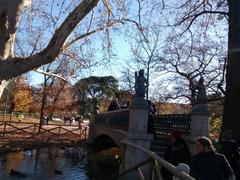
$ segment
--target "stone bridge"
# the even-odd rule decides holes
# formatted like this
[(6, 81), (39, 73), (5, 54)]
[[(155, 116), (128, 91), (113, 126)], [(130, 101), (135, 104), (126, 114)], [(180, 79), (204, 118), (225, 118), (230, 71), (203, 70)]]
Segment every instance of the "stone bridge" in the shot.
[[(191, 151), (193, 152), (193, 143), (195, 138), (202, 135), (207, 136), (209, 135), (208, 128), (209, 120), (207, 111), (198, 111), (202, 108), (196, 108), (189, 114), (156, 115), (154, 118), (154, 135), (148, 132), (149, 108), (147, 102), (144, 98), (135, 98), (129, 108), (115, 111), (100, 113), (95, 112), (90, 124), (88, 142), (95, 145), (96, 150), (100, 151), (112, 147), (118, 147), (124, 156), (122, 160), (121, 171), (131, 167), (138, 162), (146, 160), (147, 158), (146, 154), (142, 153), (131, 147), (126, 147), (123, 141), (128, 141), (129, 143), (133, 143), (149, 151), (153, 151), (157, 154), (161, 156), (164, 149), (164, 140), (175, 128), (182, 132), (187, 143)], [(147, 167), (143, 167), (143, 171), (147, 174), (149, 173)], [(124, 179), (131, 179), (134, 175), (126, 178)], [(134, 156), (135, 162), (132, 161)]]
[(95, 114), (89, 126), (89, 133), (88, 142), (95, 145), (96, 149), (100, 150), (99, 151), (113, 147), (118, 147), (123, 150), (123, 145), (121, 141), (128, 137), (129, 112), (129, 109), (121, 109), (123, 110), (116, 111), (106, 112), (98, 114)]

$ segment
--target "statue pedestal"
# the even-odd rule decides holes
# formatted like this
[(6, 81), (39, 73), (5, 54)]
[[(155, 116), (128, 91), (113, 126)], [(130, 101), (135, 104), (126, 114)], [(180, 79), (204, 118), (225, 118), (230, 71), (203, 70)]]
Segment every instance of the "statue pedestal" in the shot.
[[(153, 139), (153, 135), (151, 134), (147, 134), (148, 125), (148, 121), (149, 107), (147, 102), (144, 98), (136, 97), (130, 107), (129, 118), (129, 127), (128, 136), (125, 140), (129, 142), (139, 146), (147, 150), (150, 150), (150, 144)], [(123, 158), (124, 158), (123, 165), (121, 171), (123, 171), (131, 167), (132, 167), (138, 163), (148, 160), (148, 155), (145, 153), (137, 149), (127, 145), (124, 154), (125, 154)], [(132, 171), (124, 175), (122, 179), (127, 180), (129, 180), (138, 179), (139, 177), (136, 171)], [(146, 164), (146, 165), (139, 167), (145, 178), (145, 179), (149, 179), (149, 164)]]
[(204, 136), (209, 137), (209, 117), (204, 115), (198, 115), (194, 114), (192, 115), (191, 116), (191, 137), (194, 138), (195, 138), (199, 136)]
[(129, 133), (132, 134), (147, 134), (148, 124), (149, 109), (148, 104), (146, 100), (142, 98), (135, 98), (133, 102), (130, 107), (129, 118)]
[(209, 137), (209, 114), (208, 110), (207, 105), (203, 104), (197, 104), (192, 108), (191, 123), (191, 135), (194, 139), (195, 138), (199, 136), (204, 136)]
[(192, 143), (189, 147), (192, 153), (193, 151), (194, 155), (196, 153), (195, 150), (194, 143), (195, 145), (195, 139), (200, 136), (204, 136), (209, 137), (209, 115), (208, 108), (206, 104), (197, 104), (192, 108), (191, 123), (191, 136), (190, 138)]

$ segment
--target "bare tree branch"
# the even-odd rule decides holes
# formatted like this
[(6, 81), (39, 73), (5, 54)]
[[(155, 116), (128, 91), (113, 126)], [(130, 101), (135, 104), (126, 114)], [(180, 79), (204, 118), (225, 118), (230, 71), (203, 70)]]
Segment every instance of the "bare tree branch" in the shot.
[(227, 15), (228, 17), (229, 13), (228, 12), (220, 11), (202, 11), (202, 12), (191, 15), (187, 15), (186, 17), (182, 18), (182, 20), (173, 26), (180, 25), (184, 22), (189, 19), (191, 19), (190, 22), (184, 32), (185, 32), (190, 29), (191, 26), (195, 20), (196, 19), (200, 16), (204, 14), (218, 14)]
[(65, 50), (70, 46), (78, 41), (91, 35), (95, 33), (103, 31), (109, 28), (118, 23), (122, 23), (122, 21), (115, 21), (105, 26), (91, 31), (77, 37), (73, 40), (70, 40), (72, 41), (66, 43), (63, 47), (63, 51)]
[(44, 71), (41, 69), (34, 69), (36, 70), (32, 70), (38, 73), (43, 74), (49, 76), (56, 77), (66, 82), (68, 82), (68, 80), (63, 77), (53, 73)]

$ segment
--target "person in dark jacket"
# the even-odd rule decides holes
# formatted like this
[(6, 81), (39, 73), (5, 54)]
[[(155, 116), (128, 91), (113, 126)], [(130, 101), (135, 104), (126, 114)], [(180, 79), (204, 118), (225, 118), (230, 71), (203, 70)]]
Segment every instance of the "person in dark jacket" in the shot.
[(196, 139), (196, 145), (197, 155), (194, 156), (192, 162), (190, 166), (190, 175), (198, 180), (235, 180), (235, 177), (232, 169), (225, 156), (216, 152), (215, 149), (212, 144), (211, 140), (206, 137), (203, 136)]
[(220, 153), (224, 155), (228, 161), (234, 172), (237, 180), (240, 180), (240, 152), (239, 147), (235, 139), (234, 138), (233, 134), (231, 130), (225, 130), (221, 135), (220, 142), (221, 148), (220, 146), (219, 153)]
[(155, 138), (156, 135), (154, 129), (154, 116), (156, 112), (156, 109), (153, 103), (149, 100), (146, 102), (148, 102), (149, 110), (148, 125), (148, 133), (150, 133), (154, 135)]
[[(187, 145), (182, 137), (182, 134), (180, 130), (174, 130), (171, 134), (171, 138), (172, 142), (171, 143), (166, 150), (165, 154), (164, 155), (164, 159), (175, 166), (176, 166), (180, 163), (184, 163), (185, 164), (190, 165), (191, 159), (192, 157), (189, 149)], [(172, 180), (173, 177), (172, 174), (165, 169), (162, 170), (164, 180)]]
[(112, 102), (111, 100), (110, 106), (109, 104), (108, 111), (120, 110), (118, 109), (120, 109), (120, 105), (118, 104), (118, 100), (116, 97), (115, 100), (114, 98)]

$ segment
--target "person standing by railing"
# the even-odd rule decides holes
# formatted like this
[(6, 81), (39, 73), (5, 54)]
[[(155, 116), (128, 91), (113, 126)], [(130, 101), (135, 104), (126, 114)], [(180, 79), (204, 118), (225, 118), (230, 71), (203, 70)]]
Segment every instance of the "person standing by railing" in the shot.
[(198, 180), (235, 180), (235, 176), (231, 167), (224, 155), (217, 153), (214, 148), (210, 139), (206, 137), (203, 136), (196, 139), (196, 145), (197, 155), (194, 156), (190, 167), (190, 175)]

